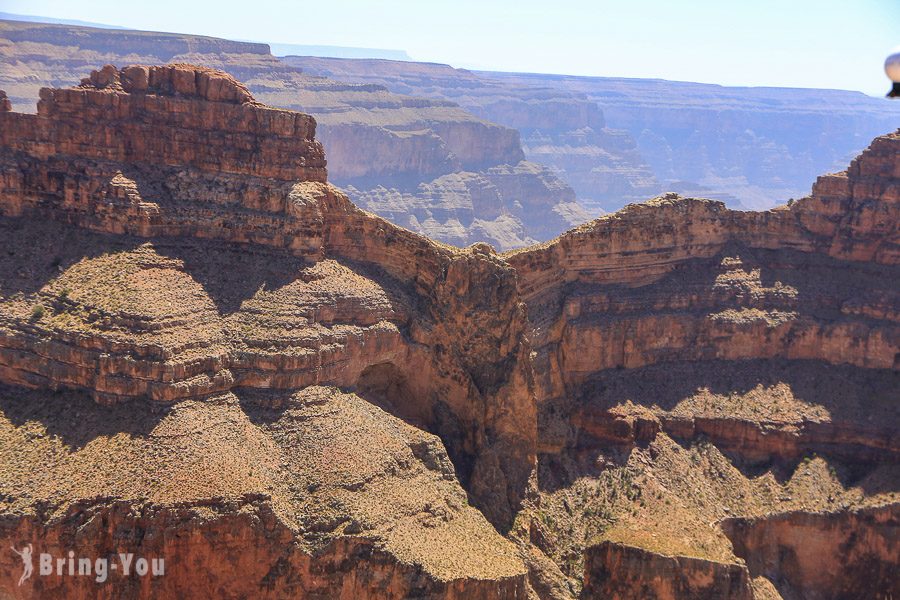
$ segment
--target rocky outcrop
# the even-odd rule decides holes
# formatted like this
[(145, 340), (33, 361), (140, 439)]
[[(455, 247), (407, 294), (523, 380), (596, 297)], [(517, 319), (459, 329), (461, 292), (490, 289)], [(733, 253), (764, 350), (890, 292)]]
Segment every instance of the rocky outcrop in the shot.
[[(444, 248), (357, 209), (325, 183), (321, 146), (312, 138), (314, 123), (310, 117), (246, 102), (216, 102), (177, 90), (175, 79), (232, 81), (224, 74), (178, 66), (149, 69), (149, 88), (127, 91), (129, 84), (99, 86), (99, 73), (77, 90), (46, 90), (39, 115), (5, 114), (2, 213), (13, 218), (2, 225), (12, 287), (5, 296), (0, 343), (0, 363), (5, 381), (29, 387), (88, 389), (103, 404), (141, 396), (167, 402), (245, 388), (290, 390), (317, 384), (366, 387), (372, 374), (387, 369), (403, 382), (410, 403), (392, 405), (395, 412), (446, 436), (446, 443), (476, 501), (488, 504), (497, 524), (509, 523), (533, 465), (534, 424), (523, 310), (516, 295), (514, 271), (487, 251)], [(96, 131), (82, 120), (108, 123), (110, 147), (78, 136)], [(20, 249), (41, 238), (53, 248), (46, 255), (24, 254)], [(98, 233), (64, 232), (52, 222), (75, 225)], [(211, 268), (204, 256), (219, 255), (224, 273)], [(179, 127), (165, 126), (163, 115), (170, 114)], [(232, 123), (237, 131), (216, 129), (217, 123)], [(252, 250), (238, 251), (233, 243), (253, 244)], [(61, 249), (54, 244), (60, 236), (69, 240)], [(234, 137), (227, 151), (213, 151)], [(157, 127), (151, 143), (146, 124)], [(492, 299), (484, 297), (487, 280)]]
[[(251, 176), (287, 181), (326, 181), (323, 147), (315, 139), (315, 122), (310, 116), (256, 105), (247, 89), (225, 73), (183, 65), (157, 67), (131, 66), (121, 72), (109, 65), (85, 80), (80, 88), (55, 90), (44, 88), (36, 116), (8, 113), (4, 118), (1, 143), (4, 148), (25, 153), (39, 160), (62, 154), (120, 163), (147, 163), (167, 167), (191, 167), (201, 171)], [(107, 130), (87, 126), (96, 123), (106, 123), (119, 134), (114, 138)]]
[(785, 597), (800, 597), (812, 600), (827, 598), (891, 598), (900, 593), (900, 582), (896, 576), (900, 563), (900, 507), (897, 503), (838, 513), (791, 512), (753, 519), (728, 519), (722, 525), (735, 546), (735, 553), (746, 560), (751, 573), (779, 583)]
[(639, 548), (607, 542), (586, 549), (583, 597), (616, 600), (638, 599), (657, 600), (753, 600), (749, 574), (745, 566), (737, 564), (725, 564), (707, 560), (682, 556), (672, 557), (653, 553)]
[[(0, 21), (0, 52), (10, 60), (0, 62), (0, 88), (8, 91), (17, 110), (32, 110), (41, 85), (77, 84), (84, 73), (103, 64), (187, 62), (223, 70), (247, 84), (239, 93), (246, 102), (252, 93), (264, 103), (313, 115), (318, 122), (317, 136), (328, 152), (330, 181), (348, 190), (352, 201), (405, 227), (445, 242), (461, 245), (484, 241), (504, 250), (550, 238), (590, 217), (572, 197), (573, 192), (547, 168), (525, 163), (518, 131), (481, 119), (452, 102), (393, 94), (381, 85), (348, 83), (304, 73), (269, 54), (268, 46), (187, 35), (105, 30), (72, 26)], [(489, 180), (489, 169), (499, 169), (523, 180), (521, 184), (492, 187), (486, 194), (471, 194), (472, 185), (445, 185), (446, 180)], [(530, 174), (540, 168), (540, 186), (535, 186)], [(489, 207), (471, 207), (481, 201), (494, 203)], [(527, 220), (522, 219), (522, 206), (529, 207)], [(182, 88), (177, 95), (194, 92)]]
[[(892, 308), (896, 295), (889, 283), (897, 277), (900, 207), (896, 193), (898, 133), (878, 138), (844, 173), (820, 177), (810, 197), (765, 213), (728, 211), (721, 203), (667, 195), (642, 205), (635, 205), (574, 230), (550, 244), (511, 254), (508, 259), (520, 274), (519, 286), (535, 329), (533, 335), (546, 397), (563, 396), (595, 373), (606, 369), (639, 367), (664, 361), (769, 358), (814, 359), (874, 368), (897, 368), (898, 327)], [(859, 261), (850, 271), (845, 267), (847, 261)]]
[(542, 412), (549, 421), (553, 414), (564, 414), (576, 433), (572, 438), (547, 436), (541, 440), (545, 449), (558, 451), (568, 443), (584, 447), (625, 449), (652, 442), (660, 432), (685, 443), (705, 439), (745, 465), (793, 465), (816, 454), (859, 465), (895, 464), (900, 458), (900, 443), (892, 423), (894, 375), (893, 369), (860, 369), (847, 365), (826, 365), (819, 361), (757, 360), (734, 361), (670, 362), (642, 368), (605, 371), (590, 380), (573, 401), (550, 401)]

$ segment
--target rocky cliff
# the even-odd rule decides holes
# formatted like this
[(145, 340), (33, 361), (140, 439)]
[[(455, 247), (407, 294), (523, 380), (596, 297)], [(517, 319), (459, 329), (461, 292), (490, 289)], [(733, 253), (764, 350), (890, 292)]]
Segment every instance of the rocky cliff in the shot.
[[(505, 259), (517, 270), (520, 295), (528, 306), (537, 387), (540, 499), (528, 507), (525, 534), (571, 576), (587, 598), (802, 598), (889, 597), (896, 578), (883, 575), (898, 566), (888, 540), (895, 524), (891, 517), (857, 522), (852, 515), (894, 510), (897, 502), (897, 370), (900, 365), (900, 330), (897, 319), (900, 225), (900, 132), (878, 138), (844, 172), (820, 177), (809, 197), (763, 213), (730, 211), (720, 202), (667, 195), (605, 216), (543, 245), (508, 254)], [(870, 568), (864, 582), (843, 571), (828, 581), (812, 575), (823, 561), (857, 565), (865, 552)], [(739, 514), (754, 525), (716, 525)], [(791, 511), (820, 515), (806, 519), (782, 517)], [(773, 538), (768, 523), (781, 528), (777, 543)], [(852, 530), (861, 547), (845, 541)]]
[[(890, 598), (900, 593), (900, 582), (896, 574), (900, 552), (900, 505), (894, 504), (832, 514), (813, 513), (800, 511), (784, 513), (773, 517), (750, 519), (728, 519), (722, 524), (734, 543), (736, 554), (745, 558), (751, 573), (763, 575), (770, 580), (782, 582), (785, 597), (794, 596), (808, 598)], [(810, 539), (815, 539), (814, 545), (803, 542)]]
[[(721, 202), (666, 195), (596, 220), (541, 245), (499, 255), (483, 243), (462, 250), (431, 241), (357, 208), (325, 179), (325, 160), (313, 117), (260, 104), (246, 87), (222, 71), (182, 64), (96, 70), (76, 88), (42, 90), (37, 114), (0, 113), (0, 544), (63, 555), (71, 548), (95, 557), (126, 551), (167, 560), (165, 577), (120, 577), (100, 588), (92, 579), (36, 574), (20, 587), (21, 558), (0, 554), (0, 591), (25, 597), (301, 596), (358, 598), (886, 598), (895, 591), (898, 472), (897, 374), (900, 349), (897, 282), (900, 269), (900, 132), (879, 137), (843, 172), (820, 177), (810, 196), (764, 213), (729, 211)], [(527, 195), (542, 173), (526, 164), (484, 170), (481, 181), (461, 177), (489, 207), (490, 187)], [(821, 563), (846, 566), (823, 575), (810, 566)]]
[(748, 89), (670, 81), (514, 73), (474, 72), (439, 64), (288, 56), (282, 60), (312, 73), (346, 81), (383, 85), (395, 93), (453, 101), (480, 117), (519, 130), (526, 158), (549, 166), (575, 190), (580, 200), (592, 210), (612, 211), (665, 190), (723, 200), (732, 208), (769, 208), (789, 197), (803, 197), (819, 172), (842, 168), (850, 158), (864, 148), (874, 136), (897, 126), (900, 118), (898, 107), (882, 99), (836, 90)]
[[(0, 326), (0, 373), (5, 383), (20, 386), (6, 391), (4, 540), (10, 545), (77, 543), (95, 518), (146, 532), (146, 539), (125, 536), (145, 552), (182, 555), (179, 572), (216, 553), (209, 540), (224, 535), (230, 547), (258, 547), (260, 555), (218, 555), (222, 569), (204, 584), (182, 575), (131, 594), (187, 594), (203, 585), (232, 587), (223, 577), (236, 573), (250, 590), (269, 589), (271, 594), (332, 589), (343, 576), (348, 595), (516, 596), (523, 588), (523, 568), (514, 551), (468, 503), (456, 477), (500, 528), (511, 520), (533, 467), (535, 430), (524, 321), (512, 270), (485, 249), (463, 251), (440, 246), (357, 209), (324, 181), (324, 159), (311, 116), (261, 106), (228, 74), (184, 65), (96, 71), (77, 89), (43, 91), (38, 114), (0, 113), (2, 128), (3, 299)], [(120, 477), (106, 466), (97, 473), (110, 479), (83, 487), (99, 464), (131, 463), (139, 455), (180, 463), (159, 476)], [(33, 479), (39, 455), (56, 455), (60, 470), (48, 488)], [(472, 579), (465, 564), (491, 547), (500, 561)], [(101, 405), (127, 405), (118, 423), (107, 423), (84, 397), (85, 392)], [(98, 550), (123, 542), (121, 533), (88, 536)], [(445, 437), (444, 443), (396, 420), (398, 416)], [(119, 521), (120, 506), (142, 511), (137, 521)], [(32, 444), (25, 430), (35, 426), (46, 433)], [(69, 428), (85, 410), (92, 425)], [(66, 401), (53, 400), (57, 388), (74, 390)], [(379, 458), (370, 453), (373, 438), (383, 437)], [(137, 471), (151, 473), (163, 464), (149, 461)], [(146, 400), (166, 403), (161, 412), (147, 409)], [(40, 416), (21, 418), (13, 413), (34, 408)], [(339, 386), (359, 394), (339, 395), (332, 386)], [(252, 559), (254, 576), (240, 565)]]
[(660, 191), (659, 183), (639, 152), (635, 140), (626, 130), (609, 128), (597, 102), (582, 93), (542, 84), (514, 83), (446, 65), (403, 61), (359, 60), (313, 57), (286, 56), (282, 61), (303, 69), (307, 73), (364, 84), (382, 85), (394, 93), (419, 96), (454, 102), (481, 118), (516, 129), (521, 135), (525, 156), (530, 160), (548, 166), (574, 189), (580, 201), (596, 215), (608, 210), (614, 210), (629, 202), (643, 200)]
[[(75, 85), (85, 73), (104, 64), (190, 62), (223, 70), (243, 81), (256, 98), (270, 105), (310, 113), (318, 120), (318, 137), (328, 152), (331, 181), (349, 191), (352, 201), (405, 227), (460, 246), (484, 240), (503, 250), (547, 239), (590, 218), (571, 192), (548, 168), (525, 162), (518, 131), (477, 117), (451, 101), (396, 95), (380, 85), (361, 85), (307, 74), (271, 55), (268, 46), (198, 36), (5, 21), (0, 21), (0, 89), (5, 89), (17, 110), (32, 111), (41, 86)], [(523, 174), (520, 186), (495, 186), (488, 177), (490, 168)], [(475, 183), (447, 185), (447, 180)], [(529, 208), (527, 219), (522, 217), (523, 205)]]

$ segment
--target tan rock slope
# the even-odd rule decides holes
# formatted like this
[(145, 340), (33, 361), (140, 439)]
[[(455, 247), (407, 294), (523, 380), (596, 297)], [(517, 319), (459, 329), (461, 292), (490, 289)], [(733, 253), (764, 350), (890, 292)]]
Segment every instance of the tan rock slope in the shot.
[(821, 177), (810, 197), (765, 213), (732, 212), (718, 202), (667, 195), (596, 220), (543, 245), (499, 256), (482, 243), (464, 250), (435, 243), (358, 209), (325, 180), (325, 160), (313, 117), (259, 104), (242, 84), (220, 70), (178, 64), (100, 69), (74, 89), (43, 89), (37, 115), (0, 112), (0, 546), (99, 556), (124, 551), (167, 559), (164, 577), (113, 577), (109, 583), (37, 573), (20, 587), (21, 559), (0, 551), (0, 594), (17, 597), (604, 598), (886, 598), (898, 595), (897, 508), (900, 504), (897, 371), (900, 366), (900, 132), (880, 137), (843, 173)]

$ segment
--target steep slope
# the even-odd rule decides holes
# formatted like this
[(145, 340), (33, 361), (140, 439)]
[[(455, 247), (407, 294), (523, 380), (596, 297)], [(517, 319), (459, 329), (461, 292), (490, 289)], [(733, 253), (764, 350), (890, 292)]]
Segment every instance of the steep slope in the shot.
[[(359, 205), (380, 214), (409, 229), (461, 246), (484, 240), (504, 250), (550, 238), (589, 218), (568, 187), (545, 167), (525, 162), (517, 131), (478, 118), (451, 102), (397, 95), (378, 85), (357, 85), (302, 73), (269, 54), (269, 46), (188, 35), (0, 21), (0, 89), (6, 89), (16, 110), (32, 110), (40, 87), (77, 84), (83, 74), (104, 64), (190, 62), (224, 70), (244, 82), (256, 98), (271, 105), (309, 113), (317, 117), (320, 138), (328, 152), (331, 181), (345, 188)], [(522, 180), (517, 186), (498, 185), (489, 170), (498, 169)]]

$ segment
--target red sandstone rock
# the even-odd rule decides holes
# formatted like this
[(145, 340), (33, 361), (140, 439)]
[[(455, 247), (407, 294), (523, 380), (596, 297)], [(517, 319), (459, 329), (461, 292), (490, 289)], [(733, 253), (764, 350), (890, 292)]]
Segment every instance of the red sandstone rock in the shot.
[(900, 566), (900, 505), (893, 504), (837, 513), (811, 513), (798, 511), (754, 519), (730, 519), (722, 524), (734, 544), (736, 554), (744, 558), (753, 576), (763, 576), (772, 581), (781, 581), (802, 592), (805, 598), (825, 598), (856, 597), (891, 598), (900, 594), (900, 581), (897, 576)]
[[(355, 297), (353, 285), (340, 286), (353, 271), (331, 273), (338, 304), (357, 308), (337, 311), (311, 303), (306, 318), (289, 327), (284, 347), (249, 334), (260, 325), (254, 311), (231, 315), (237, 329), (221, 320), (209, 304), (189, 316), (160, 319), (169, 308), (151, 287), (133, 309), (140, 317), (111, 310), (106, 317), (116, 330), (129, 330), (148, 320), (167, 335), (137, 342), (106, 331), (58, 331), (21, 322), (0, 328), (0, 354), (6, 381), (31, 387), (62, 385), (90, 390), (98, 401), (108, 403), (139, 396), (167, 402), (245, 387), (288, 389), (323, 383), (354, 387), (373, 366), (388, 365), (402, 376), (417, 405), (395, 407), (398, 413), (423, 420), (425, 427), (459, 431), (445, 438), (452, 456), (466, 466), (460, 475), (497, 524), (509, 524), (533, 466), (535, 427), (523, 310), (516, 294), (514, 271), (494, 256), (443, 247), (361, 211), (325, 182), (324, 160), (310, 116), (251, 103), (230, 104), (238, 90), (228, 76), (211, 70), (174, 65), (149, 68), (148, 93), (127, 93), (114, 84), (116, 72), (106, 68), (91, 79), (111, 84), (99, 90), (94, 83), (72, 90), (44, 90), (39, 115), (5, 114), (0, 142), (3, 151), (23, 162), (3, 172), (0, 213), (9, 216), (43, 216), (94, 231), (147, 238), (198, 239), (250, 244), (313, 261), (328, 259), (373, 265), (381, 275), (365, 287), (406, 288), (416, 299), (384, 313), (369, 313), (369, 296)], [(200, 291), (182, 269), (153, 254), (127, 257), (114, 269), (139, 273), (150, 264), (184, 300)], [(135, 293), (90, 263), (89, 288), (119, 289), (128, 298)], [(190, 92), (186, 76), (192, 72), (206, 98), (164, 95)], [(125, 69), (127, 79), (141, 80), (143, 67)], [(203, 335), (188, 333), (202, 324), (210, 333)], [(109, 124), (104, 128), (90, 127), (95, 121)]]
[(325, 161), (322, 147), (315, 139), (315, 120), (308, 115), (270, 108), (254, 103), (246, 89), (226, 74), (212, 69), (179, 65), (148, 68), (148, 88), (141, 90), (144, 67), (126, 67), (128, 87), (133, 79), (138, 82), (134, 95), (121, 85), (119, 73), (113, 66), (97, 72), (79, 88), (59, 90), (42, 89), (37, 115), (6, 114), (0, 134), (0, 146), (43, 159), (58, 155), (78, 156), (98, 160), (173, 167), (191, 167), (209, 172), (248, 175), (284, 181), (325, 181)]
[(665, 556), (634, 547), (607, 542), (586, 549), (584, 588), (582, 598), (612, 600), (752, 600), (753, 596), (750, 584), (750, 577), (746, 567), (739, 564), (728, 564), (696, 558), (681, 556)]
[[(190, 499), (190, 510), (220, 506), (218, 498), (278, 487), (276, 498), (226, 506), (209, 520), (184, 527), (171, 496), (139, 523), (157, 550), (173, 529), (192, 540), (179, 550), (210, 559), (209, 537), (223, 535), (235, 548), (260, 548), (262, 564), (291, 574), (271, 590), (253, 555), (231, 551), (199, 589), (175, 579), (164, 594), (187, 594), (220, 586), (233, 568), (252, 573), (238, 594), (322, 593), (347, 576), (347, 596), (524, 597), (524, 563), (503, 559), (504, 568), (481, 579), (434, 567), (435, 544), (470, 543), (471, 559), (482, 545), (501, 558), (510, 550), (462, 501), (457, 476), (474, 504), (502, 530), (512, 525), (522, 499), (533, 489), (536, 452), (582, 452), (573, 439), (631, 448), (669, 434), (689, 442), (702, 434), (729, 450), (791, 459), (817, 443), (848, 448), (870, 462), (872, 452), (896, 453), (891, 435), (838, 423), (781, 423), (775, 432), (764, 422), (642, 409), (639, 413), (583, 410), (558, 414), (560, 437), (537, 420), (554, 402), (582, 397), (611, 370), (690, 362), (800, 359), (884, 372), (898, 366), (897, 281), (900, 133), (880, 138), (843, 174), (822, 177), (810, 198), (766, 213), (729, 212), (721, 203), (667, 196), (597, 220), (544, 245), (500, 257), (480, 244), (466, 250), (442, 246), (359, 210), (325, 180), (324, 158), (311, 116), (263, 107), (225, 73), (181, 65), (100, 69), (81, 88), (43, 91), (38, 115), (0, 112), (0, 380), (40, 406), (41, 395), (60, 388), (87, 391), (101, 404), (156, 400), (177, 411), (211, 410), (199, 423), (241, 423), (226, 439), (249, 444), (250, 459), (233, 444), (211, 454), (203, 443), (191, 448), (199, 464), (222, 459)], [(588, 588), (628, 592), (646, 576), (660, 595), (746, 593), (746, 569), (634, 550), (623, 572), (588, 570)], [(57, 492), (38, 484), (20, 504), (1, 535), (13, 545), (39, 536), (74, 540), (80, 526), (39, 513), (36, 503)], [(48, 452), (31, 434), (19, 400), (0, 398), (7, 426), (0, 456), (12, 475), (10, 490), (33, 484), (35, 465), (18, 460), (19, 442), (28, 437), (35, 456)], [(132, 422), (122, 417), (135, 456), (178, 456), (166, 439), (205, 439), (206, 429)], [(78, 481), (89, 480), (104, 453), (65, 443), (67, 506), (89, 499)], [(143, 498), (182, 488), (184, 482), (125, 484), (115, 479), (98, 487), (133, 507)], [(333, 496), (312, 507), (305, 505), (310, 474), (334, 468)], [(383, 504), (397, 510), (369, 524), (386, 537), (362, 535), (367, 507)], [(281, 556), (281, 548), (329, 534), (328, 548)], [(556, 572), (529, 578), (558, 596), (565, 588)], [(130, 522), (102, 497), (96, 509), (117, 524)], [(336, 402), (319, 385), (357, 390), (358, 395)], [(420, 483), (428, 500), (393, 496)], [(78, 436), (47, 415), (37, 416), (70, 439)], [(426, 532), (463, 523), (437, 543)], [(541, 570), (542, 554), (531, 545), (528, 565)], [(442, 442), (421, 438), (408, 422), (438, 435)], [(225, 473), (254, 485), (231, 487)], [(310, 530), (293, 522), (311, 513)], [(267, 484), (254, 479), (259, 470), (272, 474)], [(413, 568), (401, 558), (414, 547)], [(530, 543), (552, 546), (543, 533)], [(272, 466), (273, 452), (291, 457)]]

